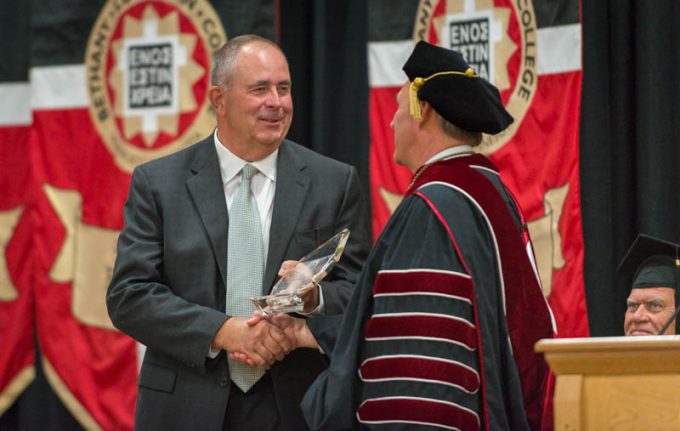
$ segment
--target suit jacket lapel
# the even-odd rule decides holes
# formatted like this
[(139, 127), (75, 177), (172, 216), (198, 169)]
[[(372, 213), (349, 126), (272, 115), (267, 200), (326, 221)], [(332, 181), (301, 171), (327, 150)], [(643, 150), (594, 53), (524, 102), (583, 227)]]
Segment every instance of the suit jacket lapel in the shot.
[(222, 279), (226, 287), (227, 255), (228, 215), (217, 155), (212, 137), (203, 141), (195, 159), (191, 166), (186, 183), (189, 191), (209, 238)]
[[(273, 213), (269, 237), (269, 247), (267, 261), (263, 283), (263, 293), (268, 294), (277, 276), (278, 270), (283, 259), (296, 226), (296, 222), (303, 205), (309, 185), (310, 179), (304, 172), (306, 164), (298, 155), (290, 142), (284, 141), (280, 148), (277, 163), (277, 174)], [(303, 256), (294, 256), (297, 260)]]

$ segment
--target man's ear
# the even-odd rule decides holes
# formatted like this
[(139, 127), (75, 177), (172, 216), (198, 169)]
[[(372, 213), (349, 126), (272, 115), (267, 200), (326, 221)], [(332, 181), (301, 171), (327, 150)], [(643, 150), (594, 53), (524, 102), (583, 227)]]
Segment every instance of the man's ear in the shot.
[(224, 115), (226, 111), (225, 90), (219, 86), (213, 84), (208, 91), (208, 95), (215, 113), (219, 115)]
[(419, 102), (421, 115), (421, 120), (418, 122), (420, 127), (421, 127), (429, 121), (434, 117), (435, 112), (432, 107), (428, 102), (420, 100)]

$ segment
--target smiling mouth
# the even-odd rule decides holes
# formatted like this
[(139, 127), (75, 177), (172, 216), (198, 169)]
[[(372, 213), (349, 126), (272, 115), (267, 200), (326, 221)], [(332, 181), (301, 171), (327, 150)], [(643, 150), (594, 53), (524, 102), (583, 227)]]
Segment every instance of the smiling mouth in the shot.
[(656, 332), (651, 332), (647, 330), (639, 329), (635, 329), (629, 334), (633, 336), (638, 335), (656, 335)]
[(260, 120), (268, 124), (272, 124), (272, 125), (280, 123), (283, 121), (283, 118), (260, 118)]

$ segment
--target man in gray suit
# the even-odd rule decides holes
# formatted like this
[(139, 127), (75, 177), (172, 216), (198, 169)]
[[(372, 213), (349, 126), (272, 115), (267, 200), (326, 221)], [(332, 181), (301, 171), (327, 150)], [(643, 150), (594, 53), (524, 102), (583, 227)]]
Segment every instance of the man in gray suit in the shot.
[[(281, 331), (265, 320), (252, 327), (246, 324), (247, 318), (227, 315), (229, 297), (237, 288), (229, 276), (235, 247), (249, 249), (250, 241), (234, 245), (229, 240), (230, 209), (248, 164), (256, 169), (250, 185), (259, 215), (264, 257), (261, 294), (269, 293), (282, 261), (300, 258), (346, 226), (352, 233), (343, 257), (331, 275), (305, 298), (305, 313), (330, 315), (342, 312), (370, 246), (367, 215), (355, 168), (317, 154), (285, 139), (292, 117), (291, 81), (287, 61), (278, 46), (265, 39), (249, 35), (232, 39), (214, 55), (210, 96), (218, 120), (214, 135), (172, 155), (141, 165), (133, 172), (128, 199), (125, 206), (125, 225), (118, 242), (118, 255), (107, 295), (108, 312), (115, 326), (147, 347), (139, 378), (136, 429), (257, 430), (301, 430), (307, 428), (298, 406), (307, 388), (328, 364), (322, 353), (311, 348), (291, 351), (292, 345)], [(245, 352), (266, 373), (243, 391), (232, 382), (225, 352)]]

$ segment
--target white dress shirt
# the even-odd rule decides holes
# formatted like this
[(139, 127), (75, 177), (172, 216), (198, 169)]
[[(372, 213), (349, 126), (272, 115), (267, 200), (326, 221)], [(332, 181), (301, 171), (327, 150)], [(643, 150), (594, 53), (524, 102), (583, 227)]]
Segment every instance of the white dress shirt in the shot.
[[(239, 158), (225, 147), (218, 138), (216, 129), (214, 133), (214, 141), (217, 152), (223, 186), (228, 210), (230, 209), (236, 190), (240, 184), (241, 180), (240, 172), (245, 164), (249, 163), (258, 169), (251, 181), (251, 189), (256, 201), (262, 226), (262, 233), (264, 257), (264, 264), (266, 268), (275, 192), (276, 187), (278, 148), (271, 154), (265, 158), (257, 161), (249, 162)], [(324, 305), (321, 285), (319, 285), (319, 306), (309, 314), (318, 314), (323, 313)]]
[(228, 210), (230, 210), (236, 191), (241, 182), (241, 170), (248, 163), (254, 166), (258, 171), (251, 180), (251, 190), (255, 198), (260, 217), (262, 232), (264, 263), (266, 267), (273, 208), (275, 191), (276, 187), (277, 165), (278, 149), (264, 159), (252, 162), (248, 162), (239, 158), (227, 149), (220, 141), (215, 130), (214, 135), (214, 141), (217, 152), (224, 192)]

